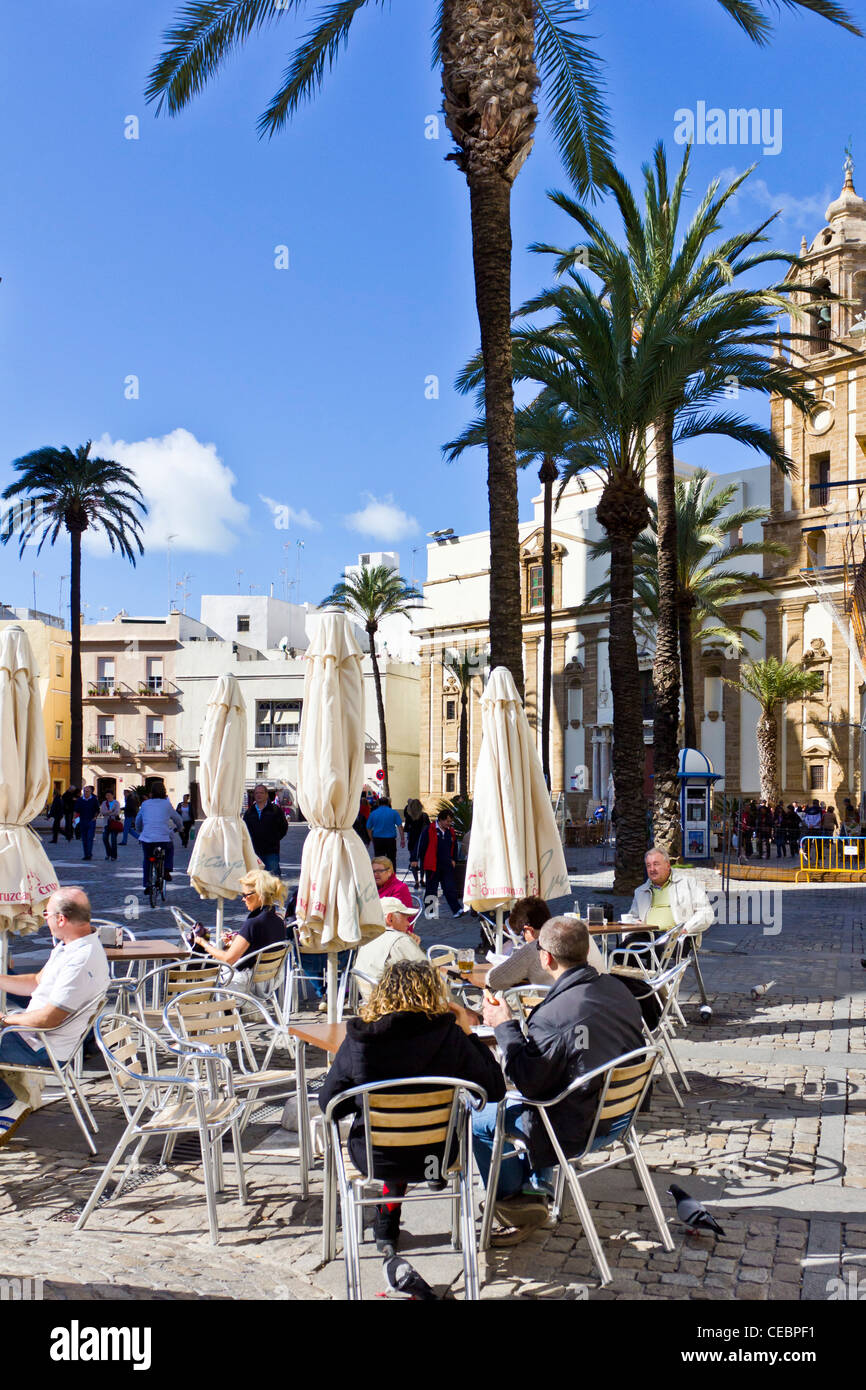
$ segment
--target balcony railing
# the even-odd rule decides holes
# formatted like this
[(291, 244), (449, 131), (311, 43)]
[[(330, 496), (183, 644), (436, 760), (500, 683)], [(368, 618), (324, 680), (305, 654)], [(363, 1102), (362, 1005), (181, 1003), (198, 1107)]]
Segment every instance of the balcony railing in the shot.
[(814, 507), (823, 506), (827, 506), (829, 502), (829, 494), (830, 484), (826, 482), (810, 485), (809, 491), (810, 497), (810, 505)]
[(112, 735), (99, 735), (95, 743), (87, 745), (87, 754), (97, 756), (103, 761), (111, 759), (129, 760), (133, 757), (131, 750), (125, 745), (121, 743)]
[(277, 729), (266, 731), (257, 730), (255, 738), (255, 747), (267, 749), (297, 747), (299, 743), (300, 736), (298, 727), (291, 729)]
[(136, 698), (143, 698), (152, 699), (156, 698), (175, 699), (181, 693), (176, 685), (162, 676), (152, 676), (139, 682), (135, 694)]
[(132, 693), (128, 687), (114, 678), (109, 678), (88, 682), (83, 699), (128, 699)]
[(158, 758), (178, 758), (180, 753), (178, 746), (173, 742), (166, 739), (164, 735), (152, 735), (139, 742), (138, 747), (139, 754), (149, 759)]

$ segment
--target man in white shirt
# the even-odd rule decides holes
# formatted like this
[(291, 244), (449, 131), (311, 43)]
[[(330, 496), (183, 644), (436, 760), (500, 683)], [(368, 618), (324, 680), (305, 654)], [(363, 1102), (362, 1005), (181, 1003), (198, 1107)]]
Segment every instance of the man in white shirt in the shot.
[[(51, 1066), (41, 1038), (26, 1027), (51, 1030), (51, 1047), (59, 1063), (73, 1055), (88, 1027), (88, 1014), (80, 1012), (104, 994), (109, 981), (109, 966), (97, 933), (91, 929), (89, 900), (81, 887), (59, 889), (48, 901), (44, 915), (56, 945), (42, 970), (33, 974), (0, 975), (0, 989), (31, 997), (27, 1009), (10, 1014), (0, 1014), (0, 1068), (3, 1062), (44, 1066)], [(5, 1082), (0, 1071), (0, 1146), (7, 1140), (30, 1111)]]
[[(426, 955), (417, 938), (410, 933), (415, 909), (408, 909), (397, 897), (383, 897), (381, 903), (386, 925), (386, 931), (360, 947), (356, 961), (358, 971), (378, 983), (387, 965), (399, 960), (426, 961)], [(368, 998), (373, 987), (361, 979), (359, 986), (363, 999)]]

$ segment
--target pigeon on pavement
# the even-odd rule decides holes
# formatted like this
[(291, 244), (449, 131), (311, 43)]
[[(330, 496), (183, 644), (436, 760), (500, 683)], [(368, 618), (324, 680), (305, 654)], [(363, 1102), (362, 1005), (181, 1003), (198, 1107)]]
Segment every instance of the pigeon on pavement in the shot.
[(672, 1184), (667, 1191), (675, 1199), (678, 1218), (692, 1231), (709, 1231), (721, 1236), (725, 1233), (707, 1209), (697, 1200), (691, 1197), (679, 1186)]
[(416, 1300), (436, 1300), (437, 1296), (432, 1289), (408, 1261), (395, 1254), (384, 1262), (384, 1273), (390, 1290)]

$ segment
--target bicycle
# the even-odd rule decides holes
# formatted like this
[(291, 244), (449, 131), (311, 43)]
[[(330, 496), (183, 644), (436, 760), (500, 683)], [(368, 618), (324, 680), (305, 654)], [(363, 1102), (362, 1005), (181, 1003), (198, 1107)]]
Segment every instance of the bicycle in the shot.
[(154, 844), (148, 856), (148, 864), (149, 868), (147, 893), (149, 898), (151, 908), (155, 910), (158, 894), (165, 903), (165, 872), (164, 868), (165, 852), (163, 844)]

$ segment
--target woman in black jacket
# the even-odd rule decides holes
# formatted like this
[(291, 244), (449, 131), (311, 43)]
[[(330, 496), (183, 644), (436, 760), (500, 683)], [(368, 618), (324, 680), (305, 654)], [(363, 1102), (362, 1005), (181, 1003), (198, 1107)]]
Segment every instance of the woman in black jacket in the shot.
[[(499, 1101), (505, 1094), (505, 1078), (489, 1047), (472, 1033), (475, 1017), (448, 999), (439, 971), (425, 962), (401, 961), (388, 966), (357, 1018), (348, 1019), (346, 1035), (318, 1095), (322, 1111), (341, 1092), (366, 1083), (407, 1077), (440, 1076), (473, 1082), (483, 1088), (489, 1101)], [(430, 1146), (377, 1152), (377, 1178), (383, 1179), (383, 1196), (403, 1197), (408, 1183), (430, 1180)], [(400, 1202), (377, 1205), (374, 1232), (377, 1247), (384, 1255), (393, 1254), (399, 1237)], [(360, 1172), (366, 1172), (366, 1151), (361, 1101), (349, 1100), (337, 1112), (338, 1116), (356, 1111), (348, 1141), (350, 1157)], [(437, 1166), (444, 1156), (436, 1154)]]

